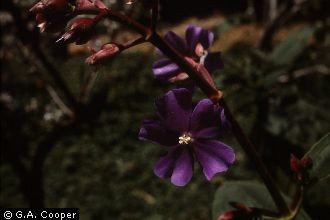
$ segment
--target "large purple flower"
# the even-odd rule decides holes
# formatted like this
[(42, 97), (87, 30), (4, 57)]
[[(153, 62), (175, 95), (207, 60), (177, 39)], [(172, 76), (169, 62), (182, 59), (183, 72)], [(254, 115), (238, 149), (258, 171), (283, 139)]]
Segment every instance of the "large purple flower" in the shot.
[[(177, 35), (173, 32), (167, 32), (164, 38), (168, 43), (182, 54), (187, 59), (191, 62), (199, 63), (204, 65), (209, 72), (211, 73), (215, 70), (223, 67), (223, 65), (220, 52), (210, 53), (207, 52), (208, 49), (213, 42), (214, 38), (214, 34), (211, 32), (200, 27), (189, 25), (186, 31), (186, 41)], [(155, 77), (161, 80), (173, 82), (181, 80), (188, 78), (188, 75), (185, 73), (173, 62), (169, 59), (165, 58), (157, 61), (153, 64), (153, 73)]]
[(221, 172), (226, 171), (236, 158), (232, 148), (221, 142), (214, 139), (222, 130), (221, 124), (225, 121), (222, 108), (214, 104), (208, 99), (204, 99), (198, 102), (194, 107), (192, 101), (192, 95), (190, 91), (184, 88), (171, 90), (155, 102), (157, 112), (161, 121), (149, 120), (144, 121), (140, 130), (139, 137), (142, 140), (148, 140), (169, 147), (167, 155), (161, 157), (155, 165), (154, 172), (158, 177), (163, 178), (171, 177), (171, 181), (174, 185), (183, 186), (189, 182), (193, 173), (194, 156), (203, 169), (204, 176), (210, 181), (215, 174)]

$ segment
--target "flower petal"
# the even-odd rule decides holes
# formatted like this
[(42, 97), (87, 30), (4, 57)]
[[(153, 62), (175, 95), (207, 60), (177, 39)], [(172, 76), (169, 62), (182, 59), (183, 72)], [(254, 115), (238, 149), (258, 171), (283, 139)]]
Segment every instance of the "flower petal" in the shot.
[(179, 158), (181, 152), (182, 150), (180, 145), (172, 147), (171, 148), (167, 154), (159, 159), (156, 163), (154, 167), (154, 174), (161, 178), (167, 178), (171, 176), (172, 175), (176, 160)]
[(221, 127), (221, 118), (220, 120), (221, 112), (221, 108), (213, 103), (210, 99), (202, 99), (202, 100), (198, 102), (192, 113), (190, 123), (190, 130), (195, 131), (196, 131), (210, 127)]
[(198, 43), (201, 43), (205, 50), (207, 50), (213, 42), (214, 36), (215, 35), (211, 32), (207, 30), (197, 26), (189, 25), (186, 31), (186, 40), (190, 53), (193, 54), (195, 53), (195, 49)]
[(188, 131), (189, 125), (189, 119), (191, 114), (192, 98), (192, 92), (184, 88), (174, 89), (168, 92), (162, 97), (156, 100), (155, 103), (156, 109), (163, 122), (168, 130), (181, 133)]
[(187, 147), (181, 147), (182, 149), (182, 151), (179, 157), (176, 161), (172, 176), (171, 177), (171, 181), (174, 185), (179, 186), (184, 186), (191, 180), (193, 173), (193, 161), (192, 156)]
[(171, 60), (167, 59), (162, 59), (160, 60), (159, 60), (154, 63), (152, 68), (154, 76), (159, 79), (162, 80), (168, 81), (171, 78), (177, 75), (181, 72), (180, 68), (174, 63)]
[(165, 34), (164, 38), (170, 45), (181, 53), (184, 54), (187, 52), (187, 47), (183, 39), (173, 32), (171, 31), (170, 31)]
[(197, 159), (203, 168), (203, 172), (206, 178), (210, 181), (216, 173), (222, 172), (227, 170), (233, 163), (235, 159), (235, 154), (232, 148), (223, 143), (219, 141), (213, 140), (196, 140), (194, 143), (194, 149)]
[(222, 53), (220, 52), (216, 52), (214, 53), (210, 53), (206, 56), (204, 64), (207, 70), (211, 73), (218, 69), (222, 69), (223, 68)]
[(192, 134), (195, 139), (206, 139), (213, 138), (220, 134), (221, 132), (221, 131), (220, 127), (207, 127), (209, 128), (205, 128), (195, 131), (196, 132), (192, 132)]
[(178, 134), (176, 134), (166, 129), (159, 121), (149, 120), (144, 120), (142, 124), (142, 126), (139, 133), (139, 139), (142, 140), (148, 140), (161, 145), (168, 146), (173, 146), (177, 144), (178, 142)]

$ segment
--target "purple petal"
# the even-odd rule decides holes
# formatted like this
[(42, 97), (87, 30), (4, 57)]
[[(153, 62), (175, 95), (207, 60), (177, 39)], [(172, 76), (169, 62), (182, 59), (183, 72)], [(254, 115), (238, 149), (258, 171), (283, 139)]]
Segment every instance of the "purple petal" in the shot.
[(190, 130), (195, 131), (211, 127), (221, 127), (221, 122), (220, 118), (221, 114), (221, 108), (213, 103), (211, 100), (207, 99), (202, 99), (202, 100), (198, 102), (192, 113), (190, 123)]
[(172, 176), (171, 177), (171, 181), (174, 185), (179, 186), (183, 186), (185, 185), (191, 180), (193, 172), (193, 161), (192, 156), (187, 147), (181, 147), (182, 149), (181, 155), (179, 157), (176, 161)]
[(221, 52), (216, 52), (214, 53), (210, 53), (206, 56), (204, 64), (207, 70), (211, 73), (218, 69), (222, 69), (223, 67), (222, 55)]
[(231, 128), (231, 124), (230, 123), (227, 119), (225, 115), (224, 109), (221, 109), (221, 114), (220, 118), (221, 116), (221, 121), (222, 129), (225, 130)]
[(190, 53), (193, 54), (195, 53), (195, 49), (197, 45), (197, 43), (201, 43), (205, 50), (207, 50), (213, 42), (214, 36), (215, 35), (211, 32), (200, 27), (189, 25), (186, 31), (186, 40)]
[(171, 148), (167, 154), (159, 159), (156, 163), (154, 167), (154, 174), (161, 178), (167, 178), (171, 176), (172, 175), (176, 160), (178, 159), (181, 153), (182, 149), (180, 145), (176, 146)]
[(166, 127), (168, 129), (172, 131), (182, 133), (188, 131), (189, 125), (189, 119), (191, 114), (192, 98), (192, 93), (186, 89), (183, 88), (179, 89), (174, 89), (168, 92), (162, 97), (156, 100), (155, 105), (156, 105), (156, 109), (158, 113)]
[(159, 79), (168, 81), (171, 78), (177, 75), (181, 72), (180, 68), (174, 63), (171, 60), (167, 59), (162, 59), (157, 61), (153, 64), (153, 68), (152, 66), (154, 76)]
[(218, 127), (207, 127), (209, 128), (204, 128), (196, 131), (194, 132), (193, 133), (193, 137), (196, 139), (206, 139), (213, 138), (220, 134), (221, 133), (221, 129)]
[(170, 31), (165, 34), (164, 39), (174, 48), (180, 52), (180, 53), (185, 54), (187, 50), (186, 45), (183, 39), (173, 32), (171, 31)]
[(194, 148), (197, 159), (203, 168), (203, 172), (206, 178), (210, 181), (216, 173), (222, 172), (227, 170), (233, 163), (235, 159), (235, 155), (232, 148), (219, 141), (213, 140), (196, 140), (194, 143)]
[(143, 121), (142, 126), (139, 133), (139, 139), (142, 140), (148, 140), (161, 145), (168, 146), (173, 146), (177, 144), (178, 142), (178, 135), (168, 130), (163, 126), (161, 124), (159, 121), (148, 120), (144, 120), (146, 121)]

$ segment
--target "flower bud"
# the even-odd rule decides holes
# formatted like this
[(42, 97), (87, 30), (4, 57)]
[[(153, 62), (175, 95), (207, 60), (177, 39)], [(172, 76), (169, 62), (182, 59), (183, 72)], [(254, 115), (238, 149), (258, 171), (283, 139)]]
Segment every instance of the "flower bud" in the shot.
[(63, 14), (68, 13), (72, 11), (72, 6), (69, 2), (68, 0), (47, 0), (45, 1), (40, 1), (35, 4), (30, 10), (30, 12), (37, 13), (44, 13), (49, 15), (54, 14)]
[(109, 43), (102, 46), (101, 50), (98, 51), (89, 57), (87, 58), (85, 62), (90, 65), (96, 65), (104, 63), (110, 60), (121, 52), (122, 49), (119, 47), (121, 46), (115, 43)]
[(64, 17), (61, 19), (57, 19), (55, 18), (51, 19), (47, 19), (44, 14), (40, 13), (39, 12), (36, 16), (36, 22), (37, 22), (41, 32), (47, 31), (48, 32), (58, 32), (62, 30), (66, 27), (67, 23), (70, 19), (69, 17)]
[(292, 154), (291, 153), (290, 166), (292, 171), (296, 173), (300, 172), (301, 168), (301, 163), (299, 159), (295, 156)]
[(262, 218), (259, 215), (255, 214), (252, 212), (248, 212), (244, 210), (231, 210), (233, 211), (228, 211), (223, 214), (220, 216), (219, 216), (218, 220), (257, 220)]
[(106, 9), (108, 7), (101, 1), (103, 0), (76, 0), (75, 4), (78, 10), (86, 10), (96, 8), (102, 9)]
[(90, 18), (77, 18), (71, 26), (70, 30), (63, 34), (61, 38), (56, 41), (58, 42), (63, 41), (69, 43), (76, 42), (77, 46), (78, 45), (84, 44), (89, 41), (93, 33), (94, 25), (94, 19)]
[(302, 167), (307, 170), (311, 168), (313, 166), (313, 162), (311, 158), (307, 156), (303, 158), (302, 157), (301, 163)]
[(73, 5), (67, 0), (43, 0), (45, 1), (40, 1), (35, 4), (29, 11), (36, 14), (36, 20), (40, 29), (41, 32), (47, 31), (52, 32), (56, 32), (61, 30), (64, 29), (67, 23), (71, 18), (71, 15), (73, 11)]

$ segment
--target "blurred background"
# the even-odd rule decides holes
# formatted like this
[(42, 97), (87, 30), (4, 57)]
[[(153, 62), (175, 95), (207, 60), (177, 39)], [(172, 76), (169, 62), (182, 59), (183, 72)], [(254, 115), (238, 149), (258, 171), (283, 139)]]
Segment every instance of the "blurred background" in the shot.
[[(226, 181), (259, 179), (255, 170), (230, 132), (219, 137), (236, 150), (237, 160), (229, 172), (218, 175), (209, 183), (205, 179), (197, 165), (192, 181), (185, 188), (179, 188), (153, 175), (153, 164), (166, 151), (163, 147), (139, 141), (137, 137), (142, 119), (156, 118), (153, 107), (153, 99), (164, 94), (171, 86), (157, 81), (152, 77), (151, 66), (158, 56), (150, 45), (144, 44), (125, 52), (106, 66), (92, 69), (83, 62), (90, 54), (92, 49), (110, 41), (123, 42), (135, 38), (136, 34), (112, 21), (106, 21), (98, 26), (97, 34), (88, 44), (80, 46), (55, 44), (60, 34), (39, 33), (33, 16), (28, 11), (34, 1), (1, 0), (0, 20), (1, 26), (1, 92), (0, 96), (1, 116), (1, 153), (0, 172), (1, 182), (0, 207), (80, 207), (80, 219), (92, 219), (201, 220), (216, 219), (211, 213), (215, 190)], [(213, 31), (216, 37), (211, 51), (223, 51), (224, 69), (213, 73), (217, 86), (225, 92), (228, 103), (247, 134), (252, 139), (284, 193), (289, 196), (294, 192), (295, 182), (289, 167), (290, 153), (301, 156), (319, 139), (330, 130), (330, 53), (330, 21), (329, 16), (330, 2), (326, 0), (192, 0), (168, 1), (162, 0), (159, 27), (160, 34), (171, 30), (183, 36), (188, 24), (194, 24)], [(302, 206), (312, 219), (329, 219), (330, 196), (329, 181), (325, 180), (311, 188)], [(121, 0), (104, 0), (107, 5), (132, 16), (145, 24), (149, 23), (149, 12), (138, 2), (129, 7)]]

